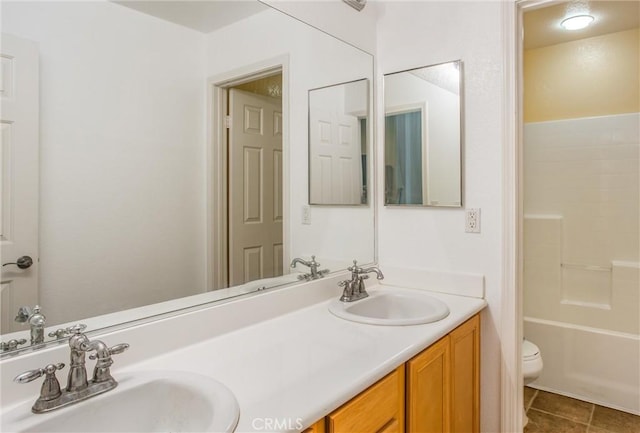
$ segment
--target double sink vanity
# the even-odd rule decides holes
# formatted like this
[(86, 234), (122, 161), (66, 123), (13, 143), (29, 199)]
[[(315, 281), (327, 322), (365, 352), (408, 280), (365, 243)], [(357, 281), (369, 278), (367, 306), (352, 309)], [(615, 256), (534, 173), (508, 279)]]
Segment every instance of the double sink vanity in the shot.
[[(70, 355), (67, 343), (2, 361), (2, 431), (139, 431), (305, 431), (309, 432), (396, 431), (420, 431), (431, 427), (441, 431), (478, 431), (479, 401), (479, 313), (486, 304), (484, 299), (376, 284), (363, 289), (370, 295), (352, 303), (337, 300), (346, 292), (343, 273), (254, 296), (250, 294), (242, 298), (99, 336), (109, 344), (126, 341), (131, 347), (115, 359), (110, 372), (120, 385), (105, 394), (43, 414), (30, 413), (39, 386), (9, 382), (25, 370), (63, 361)], [(353, 265), (350, 282), (359, 282), (355, 270), (368, 271)]]

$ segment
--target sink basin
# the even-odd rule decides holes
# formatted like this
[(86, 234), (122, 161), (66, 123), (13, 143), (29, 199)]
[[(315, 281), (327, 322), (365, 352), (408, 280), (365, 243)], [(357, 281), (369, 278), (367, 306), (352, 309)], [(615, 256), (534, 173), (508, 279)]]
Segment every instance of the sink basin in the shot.
[(348, 320), (367, 324), (399, 326), (424, 324), (438, 321), (448, 316), (449, 308), (445, 303), (419, 290), (381, 287), (369, 290), (369, 297), (358, 301), (350, 302), (332, 301), (329, 306), (329, 311), (338, 317)]
[(30, 409), (33, 400), (2, 414), (2, 431), (21, 432), (182, 432), (232, 432), (237, 424), (239, 416), (239, 406), (232, 392), (220, 382), (203, 375), (176, 371), (155, 371), (114, 375), (120, 383), (114, 390), (67, 407), (44, 414), (33, 415)]

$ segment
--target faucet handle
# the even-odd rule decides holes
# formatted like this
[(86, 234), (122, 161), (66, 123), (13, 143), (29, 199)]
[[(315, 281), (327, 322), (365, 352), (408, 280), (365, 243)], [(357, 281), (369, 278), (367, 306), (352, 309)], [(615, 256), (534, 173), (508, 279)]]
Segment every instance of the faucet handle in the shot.
[[(109, 356), (118, 354), (122, 353), (127, 350), (130, 346), (128, 343), (122, 343), (111, 347), (111, 348), (106, 349), (108, 350), (108, 354)], [(93, 360), (98, 359), (99, 359), (99, 355), (97, 353), (89, 356), (89, 359)]]
[[(27, 321), (34, 311), (33, 310), (30, 306), (23, 306), (18, 309), (18, 312), (14, 320), (19, 323), (23, 323), (27, 322)], [(36, 308), (40, 308), (37, 305)]]
[[(78, 335), (82, 333), (87, 327), (87, 325), (85, 324), (77, 324), (66, 328), (64, 331), (67, 333)], [(61, 331), (59, 330), (60, 331), (55, 331), (57, 332)], [(52, 336), (54, 335), (49, 335)]]
[(20, 345), (24, 344), (28, 341), (25, 339), (12, 339), (7, 342), (1, 342), (0, 345), (0, 350), (2, 351), (13, 350), (15, 349)]
[(48, 364), (43, 368), (31, 370), (22, 373), (15, 377), (14, 381), (18, 383), (27, 383), (32, 381), (44, 375), (50, 375), (55, 374), (56, 371), (64, 368), (66, 364), (62, 363), (56, 364)]
[(128, 343), (123, 343), (115, 345), (108, 349), (111, 355), (114, 355), (122, 353), (127, 350), (130, 346)]
[(354, 259), (353, 261), (353, 265), (348, 267), (347, 270), (354, 272), (358, 272), (362, 270), (362, 268), (357, 265), (357, 260)]
[(351, 276), (354, 281), (360, 274), (361, 274), (363, 269), (357, 265), (357, 260), (353, 259), (353, 265), (347, 268), (347, 270), (351, 272)]
[(58, 329), (49, 333), (48, 334), (49, 337), (55, 337), (56, 339), (60, 339), (68, 335), (69, 333), (68, 329), (60, 328), (62, 329)]

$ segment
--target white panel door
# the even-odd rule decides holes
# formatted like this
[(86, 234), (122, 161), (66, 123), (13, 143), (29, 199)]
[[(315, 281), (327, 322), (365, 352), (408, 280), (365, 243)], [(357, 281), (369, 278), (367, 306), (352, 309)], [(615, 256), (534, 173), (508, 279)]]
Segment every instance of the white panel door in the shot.
[(1, 288), (0, 307), (1, 316), (0, 325), (2, 334), (22, 329), (22, 325), (13, 321), (19, 307), (38, 303), (38, 247), (39, 123), (39, 68), (37, 47), (33, 42), (2, 33), (0, 56), (1, 64), (0, 89), (0, 141), (1, 145), (0, 158), (1, 205), (0, 214), (0, 260), (3, 264), (14, 262), (21, 256), (30, 256), (34, 263), (27, 269), (21, 269), (14, 265), (2, 266), (0, 281)]
[(281, 100), (258, 95), (231, 88), (229, 95), (229, 110), (231, 117), (229, 137), (229, 286), (241, 284), (254, 280), (282, 275), (283, 234), (282, 167), (282, 111)]
[(354, 116), (342, 114), (319, 108), (311, 108), (310, 113), (310, 154), (311, 174), (310, 203), (315, 204), (332, 204), (355, 205), (361, 204), (362, 184), (362, 170), (360, 134), (358, 118)]

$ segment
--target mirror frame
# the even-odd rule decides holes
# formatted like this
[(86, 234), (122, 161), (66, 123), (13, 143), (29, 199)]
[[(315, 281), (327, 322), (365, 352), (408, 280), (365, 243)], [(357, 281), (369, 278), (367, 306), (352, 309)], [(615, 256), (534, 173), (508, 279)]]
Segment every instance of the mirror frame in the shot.
[[(385, 78), (386, 76), (409, 72), (425, 68), (454, 63), (458, 65), (459, 77), (459, 117), (460, 139), (459, 145), (460, 153), (459, 159), (460, 169), (460, 205), (435, 205), (413, 204), (397, 204), (389, 203), (388, 205), (384, 199), (384, 190), (383, 193), (383, 206), (390, 208), (397, 208), (401, 209), (406, 208), (445, 209), (463, 209), (465, 206), (465, 190), (464, 186), (465, 178), (465, 151), (465, 121), (464, 68), (464, 63), (462, 59), (457, 59), (438, 63), (391, 72), (383, 74), (382, 97), (381, 132), (383, 160), (382, 167), (385, 167), (386, 159), (386, 145), (385, 141), (386, 133), (386, 117)], [(386, 185), (386, 170), (382, 175), (384, 179), (383, 186)]]

